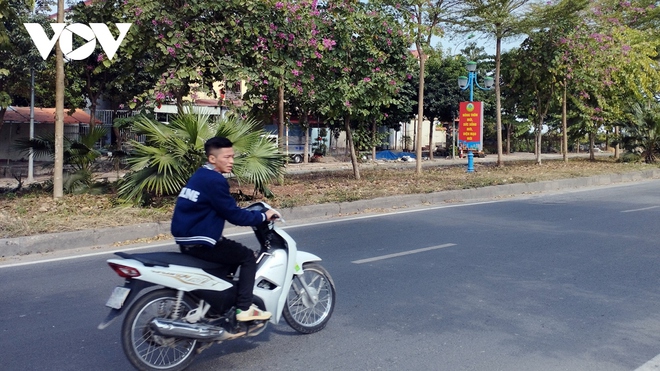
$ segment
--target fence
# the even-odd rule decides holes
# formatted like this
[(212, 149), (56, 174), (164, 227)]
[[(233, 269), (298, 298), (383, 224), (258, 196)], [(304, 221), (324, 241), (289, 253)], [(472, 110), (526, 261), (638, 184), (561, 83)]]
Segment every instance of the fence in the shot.
[[(112, 144), (113, 124), (115, 119), (131, 117), (139, 113), (138, 112), (126, 110), (97, 110), (95, 116), (100, 123), (107, 131), (106, 135), (96, 144), (100, 148), (108, 147)], [(121, 143), (126, 143), (131, 140), (134, 140), (144, 144), (146, 139), (146, 135), (139, 135), (131, 130), (130, 128), (120, 128), (118, 131)], [(79, 129), (79, 133), (69, 133), (68, 137), (73, 139), (75, 137), (89, 133), (89, 125), (80, 125)]]

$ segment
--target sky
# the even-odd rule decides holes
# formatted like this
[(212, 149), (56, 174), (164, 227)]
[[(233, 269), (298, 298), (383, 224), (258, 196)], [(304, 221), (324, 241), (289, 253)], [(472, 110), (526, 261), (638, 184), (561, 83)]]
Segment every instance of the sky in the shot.
[[(433, 37), (431, 43), (434, 48), (440, 44), (443, 50), (451, 49), (450, 55), (455, 55), (460, 54), (460, 50), (466, 47), (471, 42), (476, 42), (477, 46), (484, 47), (486, 54), (495, 55), (495, 39), (476, 32), (472, 38), (464, 37), (456, 37), (452, 38), (448, 37)], [(502, 44), (502, 52), (504, 52), (519, 46), (526, 37), (522, 36), (518, 38), (505, 40)]]

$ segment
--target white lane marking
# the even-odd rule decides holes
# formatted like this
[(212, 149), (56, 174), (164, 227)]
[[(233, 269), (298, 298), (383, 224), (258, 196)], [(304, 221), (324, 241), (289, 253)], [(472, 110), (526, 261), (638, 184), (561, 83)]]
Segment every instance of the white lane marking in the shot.
[(352, 261), (352, 263), (357, 264), (361, 264), (366, 263), (398, 257), (408, 255), (439, 249), (452, 246), (457, 246), (453, 243), (448, 243), (446, 244), (423, 248), (396, 253), (358, 260)]
[(623, 213), (633, 212), (642, 211), (648, 210), (660, 207), (660, 206), (652, 206), (650, 207), (642, 208), (638, 209), (626, 210), (620, 211)]
[(647, 362), (643, 365), (636, 369), (635, 371), (655, 371), (660, 370), (660, 354), (655, 357)]
[(135, 247), (128, 249), (117, 249), (92, 253), (77, 255), (55, 258), (25, 262), (2, 265), (1, 266), (2, 262), (0, 262), (0, 269), (5, 268), (15, 267), (29, 265), (52, 262), (69, 260), (88, 257), (103, 255), (108, 254), (113, 254), (116, 252), (122, 252), (129, 251), (138, 250), (156, 247), (161, 247), (170, 245), (174, 245), (171, 241), (170, 243), (165, 243), (150, 245), (146, 245)]

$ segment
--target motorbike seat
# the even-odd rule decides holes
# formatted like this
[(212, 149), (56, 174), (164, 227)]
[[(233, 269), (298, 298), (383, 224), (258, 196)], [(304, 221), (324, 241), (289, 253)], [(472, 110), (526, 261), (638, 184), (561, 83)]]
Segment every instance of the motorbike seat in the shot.
[(146, 266), (152, 267), (155, 266), (169, 267), (171, 265), (178, 265), (192, 267), (206, 270), (207, 269), (220, 269), (227, 268), (225, 265), (200, 259), (189, 255), (176, 252), (160, 252), (148, 253), (130, 254), (122, 252), (117, 252), (115, 254), (125, 259), (133, 259), (139, 261)]

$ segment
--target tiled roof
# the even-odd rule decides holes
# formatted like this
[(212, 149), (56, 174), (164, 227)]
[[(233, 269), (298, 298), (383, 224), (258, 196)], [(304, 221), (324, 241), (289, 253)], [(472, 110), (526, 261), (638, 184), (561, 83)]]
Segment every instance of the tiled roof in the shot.
[[(30, 107), (19, 107), (9, 106), (5, 114), (3, 122), (8, 123), (26, 123), (30, 122)], [(91, 121), (91, 116), (83, 111), (81, 110), (76, 110), (72, 115), (68, 115), (68, 110), (64, 109), (64, 125), (87, 124)], [(55, 124), (55, 108), (40, 108), (34, 107), (34, 123), (40, 123)]]

